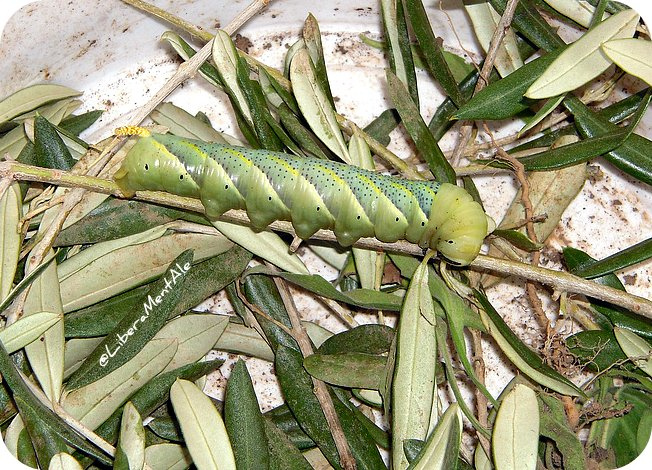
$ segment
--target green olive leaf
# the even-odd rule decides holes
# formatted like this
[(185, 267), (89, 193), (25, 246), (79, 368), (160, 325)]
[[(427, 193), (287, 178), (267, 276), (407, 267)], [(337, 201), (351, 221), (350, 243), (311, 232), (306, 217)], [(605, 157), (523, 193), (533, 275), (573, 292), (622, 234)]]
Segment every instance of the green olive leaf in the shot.
[(254, 470), (269, 467), (269, 454), (264, 422), (250, 376), (247, 370), (246, 363), (240, 359), (233, 368), (226, 387), (224, 409), (224, 418), (227, 431), (232, 442), (233, 452), (238, 469), (247, 469)]
[[(128, 313), (89, 355), (79, 368), (69, 379), (67, 383), (67, 390), (74, 390), (87, 385), (106, 376), (135, 357), (152, 338), (159, 332), (179, 301), (193, 257), (193, 252), (189, 250), (183, 252), (171, 262), (162, 278), (152, 284), (140, 306)], [(177, 353), (181, 340), (175, 336), (171, 337), (168, 332), (160, 338), (177, 342)]]

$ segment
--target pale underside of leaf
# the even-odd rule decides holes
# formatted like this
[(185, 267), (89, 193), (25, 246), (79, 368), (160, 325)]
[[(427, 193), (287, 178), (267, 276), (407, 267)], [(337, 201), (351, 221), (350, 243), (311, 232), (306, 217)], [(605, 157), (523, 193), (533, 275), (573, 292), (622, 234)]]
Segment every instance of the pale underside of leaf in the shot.
[(171, 401), (189, 451), (197, 468), (201, 470), (217, 469), (222, 470), (236, 470), (235, 460), (227, 432), (222, 418), (208, 397), (192, 382), (185, 380), (177, 380), (171, 388), (170, 395)]
[(129, 465), (129, 469), (142, 469), (145, 457), (145, 433), (141, 417), (137, 410), (131, 402), (127, 402), (123, 409), (119, 440), (119, 446), (127, 457)]
[(381, 0), (382, 13), (390, 47), (396, 69), (396, 74), (401, 81), (407, 86), (408, 82), (407, 77), (407, 72), (405, 68), (405, 63), (403, 59), (402, 51), (399, 44), (399, 35), (397, 25), (397, 14), (396, 5), (393, 0)]
[(536, 394), (527, 386), (517, 384), (503, 399), (497, 414), (493, 432), (492, 445), (494, 461), (496, 468), (507, 470), (521, 470), (536, 469), (537, 461), (537, 453), (539, 438), (539, 409)]
[[(549, 5), (560, 13), (581, 25), (588, 28), (592, 20), (595, 13), (595, 6), (591, 5), (588, 1), (582, 0), (543, 0)], [(604, 13), (602, 20), (608, 17), (608, 13)]]
[(24, 423), (20, 415), (21, 414), (16, 414), (7, 427), (4, 433), (3, 438), (3, 443), (6, 447), (9, 452), (15, 457), (17, 457), (18, 440), (21, 432), (24, 428)]
[(249, 251), (286, 271), (299, 274), (309, 274), (308, 270), (296, 254), (290, 253), (288, 245), (275, 233), (266, 231), (256, 232), (250, 228), (245, 226), (219, 221), (213, 221), (212, 224), (225, 236)]
[(5, 189), (4, 194), (0, 195), (0, 220), (2, 224), (0, 228), (0, 271), (0, 300), (4, 299), (10, 291), (12, 287), (18, 262), (21, 245), (21, 236), (18, 229), (20, 219), (22, 215), (22, 202), (18, 183), (14, 183)]
[(47, 470), (83, 470), (83, 468), (79, 462), (73, 457), (70, 454), (62, 452), (54, 455), (51, 459)]
[(192, 463), (192, 459), (186, 448), (178, 444), (168, 443), (149, 445), (145, 450), (145, 462), (151, 470), (183, 470), (189, 467)]
[(507, 340), (502, 335), (486, 313), (482, 310), (479, 311), (483, 322), (490, 333), (503, 352), (517, 368), (533, 380), (547, 387), (560, 393), (572, 396), (579, 396), (578, 391), (568, 384), (550, 377), (529, 365), (512, 347)]
[(80, 95), (81, 93), (65, 86), (53, 84), (37, 84), (22, 89), (0, 101), (0, 123), (3, 123), (18, 116), (41, 106), (49, 102)]
[[(475, 34), (485, 52), (489, 50), (490, 44), (495, 30), (500, 20), (500, 16), (489, 2), (474, 3), (466, 4), (464, 6), (471, 20)], [(494, 64), (501, 77), (505, 77), (523, 65), (523, 61), (518, 50), (515, 33), (510, 27), (506, 32), (504, 37), (499, 47)]]
[(266, 360), (270, 362), (274, 362), (274, 355), (269, 345), (254, 328), (249, 327), (235, 323), (229, 323), (224, 332), (219, 338), (215, 344), (215, 350), (225, 351), (237, 353)]
[(408, 464), (403, 448), (403, 441), (407, 439), (425, 439), (429, 429), (434, 427), (432, 412), (435, 407), (435, 368), (437, 360), (434, 326), (432, 320), (425, 317), (422, 311), (422, 290), (429, 291), (427, 281), (427, 264), (422, 263), (415, 273), (405, 298), (399, 321), (396, 360), (392, 393), (392, 418), (393, 424), (392, 451), (395, 468), (406, 468)]
[[(379, 253), (375, 251), (353, 248), (352, 251), (355, 261), (356, 269), (360, 282), (361, 288), (374, 289), (376, 285), (378, 260)], [(367, 169), (372, 170), (376, 168), (368, 146), (356, 129), (349, 142), (349, 153), (352, 164)], [(383, 267), (385, 262), (382, 262)]]
[(10, 354), (24, 347), (34, 341), (52, 326), (62, 319), (62, 314), (54, 312), (37, 312), (27, 316), (24, 316), (16, 322), (8, 326), (0, 332), (0, 340), (7, 351)]
[(647, 341), (631, 331), (626, 329), (615, 327), (614, 332), (618, 343), (625, 354), (643, 371), (650, 376), (652, 376), (652, 348)]
[(231, 91), (234, 95), (244, 115), (251, 125), (252, 122), (251, 113), (245, 97), (237, 81), (236, 65), (238, 59), (237, 52), (228, 34), (222, 30), (218, 30), (214, 40), (212, 52), (212, 58), (221, 77), (225, 84)]
[(456, 461), (462, 433), (462, 417), (459, 406), (456, 402), (450, 405), (437, 424), (437, 427), (433, 430), (433, 434), (428, 440), (417, 464), (413, 466), (413, 470), (448, 470), (450, 463)]
[(97, 381), (68, 393), (63, 398), (62, 405), (69, 413), (91, 429), (95, 428), (109, 417), (131, 394), (164, 369), (174, 355), (177, 349), (177, 340), (164, 339), (162, 340), (151, 340), (135, 357), (125, 364)]
[(187, 233), (175, 232), (147, 242), (136, 245), (131, 245), (112, 251), (88, 264), (61, 281), (61, 296), (63, 301), (64, 311), (68, 312), (91, 305), (112, 296), (143, 284), (165, 272), (168, 266), (181, 252), (191, 248), (194, 252), (194, 263), (225, 252), (233, 246), (231, 242), (216, 231), (215, 235), (199, 233)]
[(344, 161), (350, 163), (347, 146), (344, 141), (333, 109), (325, 93), (319, 85), (316, 76), (308, 51), (304, 48), (297, 52), (290, 63), (290, 76), (294, 95), (301, 112), (311, 128), (324, 144)]
[(648, 85), (652, 85), (652, 65), (650, 61), (652, 57), (652, 41), (640, 39), (628, 38), (626, 39), (618, 39), (606, 42), (602, 45), (602, 49), (611, 60), (628, 73), (645, 81)]
[(228, 323), (228, 316), (212, 314), (193, 314), (174, 319), (168, 323), (155, 335), (154, 339), (171, 338), (176, 338), (179, 344), (176, 354), (165, 368), (163, 373), (197, 361), (208, 353), (225, 330)]
[(67, 341), (66, 340), (64, 356), (64, 379), (70, 376), (81, 364), (90, 353), (103, 341), (104, 337), (98, 337), (96, 338), (74, 338)]
[(149, 116), (156, 122), (169, 128), (170, 132), (175, 135), (186, 138), (201, 140), (207, 142), (213, 142), (223, 144), (228, 144), (222, 134), (206, 123), (201, 121), (183, 109), (169, 102), (161, 103)]
[(612, 63), (600, 48), (603, 43), (612, 39), (630, 37), (634, 34), (640, 16), (633, 10), (625, 10), (610, 17), (585, 34), (557, 57), (544, 73), (534, 82), (526, 92), (525, 96), (532, 99), (540, 99), (556, 96), (567, 92), (579, 87), (603, 73)]
[[(12, 161), (16, 159), (28, 141), (24, 126), (18, 126), (5, 134), (0, 140), (0, 155), (4, 156), (8, 154)], [(52, 124), (59, 124), (62, 119), (74, 111), (81, 103), (77, 100), (65, 99), (39, 108), (39, 114), (48, 120)]]
[(537, 112), (531, 119), (527, 120), (526, 124), (523, 127), (519, 132), (519, 136), (531, 129), (545, 119), (549, 115), (553, 112), (556, 107), (562, 102), (565, 97), (565, 94), (556, 97), (550, 98), (546, 102)]
[(59, 320), (44, 332), (42, 336), (25, 347), (26, 353), (35, 375), (47, 397), (51, 400), (57, 401), (61, 394), (63, 378), (64, 358), (64, 343), (63, 308), (60, 294), (56, 262), (51, 262), (32, 284), (26, 299), (24, 309), (24, 317), (41, 312), (52, 312), (60, 316)]

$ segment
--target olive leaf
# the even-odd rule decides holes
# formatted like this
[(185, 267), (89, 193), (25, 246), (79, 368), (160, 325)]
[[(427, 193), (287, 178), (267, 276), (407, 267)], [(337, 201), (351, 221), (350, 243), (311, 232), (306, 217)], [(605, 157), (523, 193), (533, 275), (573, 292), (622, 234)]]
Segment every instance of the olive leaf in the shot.
[(322, 141), (326, 146), (348, 164), (350, 159), (347, 147), (344, 141), (335, 115), (335, 111), (330, 103), (326, 94), (317, 78), (315, 69), (307, 49), (301, 49), (296, 52), (290, 64), (290, 77), (292, 84), (294, 96), (303, 115), (313, 131)]
[[(587, 1), (573, 0), (543, 0), (549, 5), (564, 16), (587, 28), (591, 25), (594, 16), (597, 9)], [(601, 20), (605, 18), (605, 16), (599, 19)]]
[(307, 274), (308, 270), (298, 256), (294, 253), (290, 253), (286, 242), (281, 239), (277, 234), (268, 231), (256, 232), (250, 228), (245, 226), (221, 221), (213, 221), (212, 223), (224, 236), (271, 263), (286, 271), (299, 274)]
[(151, 445), (145, 448), (145, 464), (153, 470), (182, 470), (189, 467), (192, 463), (192, 459), (187, 449), (179, 444), (169, 443)]
[(238, 468), (255, 470), (269, 467), (269, 454), (264, 422), (249, 373), (243, 360), (239, 360), (232, 370), (227, 384), (224, 409), (226, 429), (232, 442), (234, 457)]
[(145, 460), (145, 432), (141, 417), (135, 407), (128, 401), (123, 410), (121, 427), (114, 463), (114, 470), (129, 470), (142, 468)]
[(642, 370), (649, 375), (652, 376), (652, 346), (646, 341), (631, 331), (616, 327), (614, 329), (614, 333), (619, 345), (628, 357), (631, 360)]
[(177, 347), (177, 341), (168, 339), (149, 341), (145, 346), (133, 359), (99, 380), (72, 391), (63, 393), (62, 406), (73, 416), (89, 428), (94, 429), (107, 419), (122, 404), (148, 381), (163, 370), (175, 354)]
[(27, 317), (38, 312), (51, 312), (56, 314), (59, 318), (54, 324), (43, 333), (41, 337), (25, 346), (25, 351), (34, 373), (46, 395), (50, 400), (58, 400), (61, 394), (63, 377), (64, 361), (64, 343), (63, 310), (57, 273), (57, 266), (55, 262), (48, 265), (32, 284), (28, 293), (23, 310), (23, 316)]
[(634, 33), (639, 20), (639, 15), (633, 10), (625, 10), (610, 17), (588, 32), (566, 49), (526, 91), (525, 96), (532, 99), (548, 98), (562, 94), (575, 89), (600, 75), (611, 65), (611, 61), (606, 57), (600, 48), (603, 43), (612, 39), (631, 37)]
[(535, 392), (527, 386), (517, 383), (510, 392), (503, 398), (499, 408), (493, 430), (492, 447), (494, 461), (496, 468), (507, 469), (537, 469), (537, 453), (539, 441), (539, 408)]
[(426, 470), (430, 469), (443, 470), (453, 468), (457, 465), (458, 455), (460, 447), (462, 434), (462, 426), (463, 422), (459, 407), (457, 403), (452, 403), (446, 410), (441, 417), (435, 428), (427, 439), (418, 455), (411, 463), (410, 468), (416, 470)]
[(81, 95), (81, 93), (68, 87), (56, 84), (35, 84), (21, 89), (0, 101), (0, 124), (4, 123), (16, 117), (38, 108), (46, 104), (72, 97)]
[(652, 84), (652, 67), (647, 59), (652, 55), (652, 43), (648, 40), (629, 38), (631, 39), (616, 39), (605, 42), (601, 47), (602, 51), (615, 63), (621, 68), (630, 74), (643, 80), (649, 84)]
[(190, 453), (196, 466), (203, 469), (235, 470), (236, 466), (233, 452), (225, 426), (221, 416), (209, 398), (193, 383), (186, 380), (178, 379), (172, 386), (170, 393), (171, 402), (176, 416), (178, 420)]
[[(485, 53), (488, 51), (495, 30), (500, 20), (500, 16), (488, 2), (474, 2), (472, 3), (465, 3), (464, 7), (472, 22), (474, 31)], [(515, 32), (510, 28), (505, 31), (505, 36), (498, 48), (494, 64), (500, 75), (504, 77), (523, 66), (523, 61), (518, 50), (517, 42)]]
[(392, 457), (395, 465), (402, 468), (408, 465), (403, 449), (403, 442), (407, 439), (425, 439), (429, 431), (435, 426), (437, 405), (435, 371), (437, 360), (437, 346), (435, 336), (435, 309), (428, 285), (428, 268), (427, 259), (416, 270), (405, 297), (397, 329), (396, 359), (392, 384), (392, 419), (393, 423), (392, 442)]
[(13, 183), (5, 190), (4, 194), (0, 195), (0, 219), (2, 226), (0, 229), (0, 300), (4, 300), (11, 290), (19, 258), (21, 247), (21, 235), (19, 231), (19, 222), (22, 215), (22, 199), (20, 190), (17, 183)]
[(13, 353), (31, 343), (41, 336), (48, 329), (63, 319), (60, 313), (46, 311), (33, 313), (27, 316), (24, 316), (14, 323), (11, 324), (0, 331), (0, 340), (9, 354)]

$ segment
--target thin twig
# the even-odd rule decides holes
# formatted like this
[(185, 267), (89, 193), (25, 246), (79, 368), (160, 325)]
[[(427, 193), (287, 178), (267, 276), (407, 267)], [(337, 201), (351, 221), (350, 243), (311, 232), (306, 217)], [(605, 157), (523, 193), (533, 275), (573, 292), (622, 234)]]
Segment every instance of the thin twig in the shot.
[[(621, 306), (638, 314), (652, 319), (652, 301), (635, 295), (586, 280), (568, 273), (530, 265), (516, 261), (504, 260), (480, 254), (470, 265), (471, 268), (484, 270), (505, 275), (513, 275), (521, 278), (538, 282), (552, 287), (557, 290), (579, 294)], [(112, 195), (123, 198), (124, 196), (113, 181), (100, 178), (77, 175), (67, 172), (21, 164), (16, 162), (0, 162), (0, 178), (8, 177), (17, 181), (34, 181), (67, 186), (76, 186), (85, 190)], [(138, 191), (133, 199), (204, 213), (204, 208), (199, 200), (155, 191)], [(420, 256), (424, 253), (420, 247), (406, 241), (391, 243), (385, 243), (373, 238), (363, 238), (354, 243), (355, 247)], [(250, 224), (245, 211), (230, 210), (219, 219), (244, 225)], [(267, 229), (295, 234), (292, 224), (286, 221), (274, 221)], [(329, 230), (319, 230), (310, 238), (321, 240), (336, 242), (336, 236)]]
[[(481, 332), (475, 329), (471, 329), (473, 349), (473, 358), (474, 370), (478, 381), (484, 385), (485, 381), (485, 367), (482, 344)], [(488, 416), (488, 401), (486, 397), (479, 388), (475, 387), (475, 392), (478, 422), (486, 429), (489, 429)], [(489, 441), (486, 436), (481, 433), (477, 433), (477, 437), (487, 456), (491, 459), (491, 446)]]
[[(518, 1), (519, 0), (508, 0), (503, 14), (493, 34), (487, 54), (474, 89), (474, 95), (484, 88), (489, 82), (488, 78), (492, 69), (497, 55), (498, 49), (512, 20)], [(452, 166), (457, 167), (471, 136), (473, 124), (465, 121), (462, 124), (460, 131), (460, 137), (453, 152), (451, 159)]]
[[(525, 170), (524, 165), (513, 156), (508, 154), (502, 147), (496, 145), (497, 156), (511, 165), (514, 170), (517, 179), (521, 187), (521, 202), (523, 206), (525, 214), (525, 224), (528, 237), (535, 243), (539, 242), (534, 227), (535, 212), (530, 197), (530, 187)], [(525, 286), (529, 301), (540, 323), (545, 329), (548, 335), (550, 331), (550, 323), (544, 312), (542, 304), (537, 292), (536, 287), (533, 283), (528, 281)], [(539, 266), (541, 251), (535, 251), (532, 255), (531, 263), (535, 266)], [(495, 143), (492, 133), (485, 122), (483, 122), (484, 130), (490, 137), (491, 141)]]
[[(322, 381), (312, 377), (314, 388), (314, 393), (320, 404), (334, 440), (340, 459), (340, 463), (343, 468), (347, 470), (355, 470), (357, 466), (346, 437), (344, 433), (326, 384)], [(287, 285), (283, 280), (274, 275), (273, 279), (285, 306), (293, 329), (293, 336), (297, 342), (303, 357), (307, 357), (313, 354), (313, 348), (307, 333), (302, 325), (301, 320)]]
[[(213, 39), (211, 39), (191, 58), (179, 65), (175, 73), (155, 95), (144, 105), (140, 108), (131, 120), (134, 125), (138, 125), (173, 91), (182, 83), (186, 80), (194, 76), (203, 63), (210, 57), (213, 43)], [(230, 35), (236, 31), (249, 19), (258, 13), (268, 5), (271, 0), (254, 0), (228, 25), (222, 29)]]
[(121, 0), (124, 2), (140, 10), (148, 13), (176, 26), (181, 29), (188, 32), (195, 37), (206, 42), (210, 41), (213, 35), (202, 28), (180, 18), (150, 3), (140, 0)]

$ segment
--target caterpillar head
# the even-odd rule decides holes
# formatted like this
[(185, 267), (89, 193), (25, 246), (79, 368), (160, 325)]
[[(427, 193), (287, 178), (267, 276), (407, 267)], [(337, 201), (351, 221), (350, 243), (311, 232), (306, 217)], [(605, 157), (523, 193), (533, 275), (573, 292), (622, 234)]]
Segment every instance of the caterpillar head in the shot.
[(430, 239), (430, 247), (436, 250), (446, 258), (456, 264), (464, 266), (470, 264), (478, 254), (485, 238), (495, 227), (495, 222), (485, 213), (480, 204), (473, 200), (471, 196), (461, 188), (453, 185), (442, 186), (441, 190), (438, 195), (436, 203), (433, 203), (433, 211), (439, 211), (438, 215), (431, 216), (431, 223), (435, 223), (436, 229), (434, 236)]
[(125, 196), (130, 197), (134, 195), (135, 191), (144, 190), (157, 190), (170, 192), (182, 196), (198, 196), (198, 187), (186, 170), (179, 157), (170, 152), (168, 145), (176, 137), (150, 133), (147, 129), (136, 127), (127, 127), (116, 130), (116, 135), (136, 135), (140, 136), (138, 140), (128, 152), (120, 169), (114, 174), (114, 180)]

